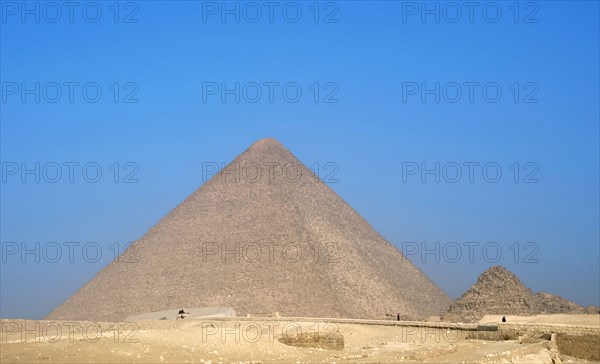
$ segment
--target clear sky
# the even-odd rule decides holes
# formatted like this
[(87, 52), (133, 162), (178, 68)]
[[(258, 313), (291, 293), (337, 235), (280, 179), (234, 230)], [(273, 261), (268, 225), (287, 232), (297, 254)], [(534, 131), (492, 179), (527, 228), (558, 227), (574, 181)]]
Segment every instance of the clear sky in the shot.
[[(229, 162), (259, 138), (275, 137), (308, 166), (317, 166), (322, 176), (335, 172), (328, 184), (453, 298), (460, 296), (486, 268), (499, 263), (510, 269), (532, 290), (559, 294), (580, 304), (600, 305), (599, 194), (599, 2), (427, 2), (249, 2), (202, 2), (198, 1), (78, 2), (70, 8), (61, 2), (0, 2), (1, 145), (2, 176), (1, 205), (0, 317), (42, 318), (82, 286), (112, 259), (115, 249), (137, 239), (203, 183), (203, 162)], [(98, 246), (103, 255), (93, 262)]]

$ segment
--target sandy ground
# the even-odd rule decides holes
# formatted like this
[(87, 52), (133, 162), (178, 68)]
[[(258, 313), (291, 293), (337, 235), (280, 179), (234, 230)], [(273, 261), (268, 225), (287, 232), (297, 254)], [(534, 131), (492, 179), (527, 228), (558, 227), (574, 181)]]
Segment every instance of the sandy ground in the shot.
[[(215, 363), (220, 362), (339, 362), (425, 362), (448, 363), (465, 362), (494, 363), (551, 363), (556, 354), (547, 342), (521, 344), (514, 340), (490, 341), (468, 339), (465, 331), (419, 327), (392, 326), (384, 322), (380, 325), (358, 323), (299, 321), (282, 319), (277, 321), (269, 320), (226, 319), (142, 321), (130, 323), (108, 323), (53, 321), (1, 320), (0, 363), (74, 363), (101, 362), (105, 363), (150, 362), (164, 363), (173, 362)], [(578, 325), (597, 318), (592, 316), (578, 318), (568, 315)], [(565, 318), (546, 318), (546, 320), (564, 322)], [(498, 318), (489, 316), (486, 322)], [(519, 318), (508, 316), (511, 321)]]

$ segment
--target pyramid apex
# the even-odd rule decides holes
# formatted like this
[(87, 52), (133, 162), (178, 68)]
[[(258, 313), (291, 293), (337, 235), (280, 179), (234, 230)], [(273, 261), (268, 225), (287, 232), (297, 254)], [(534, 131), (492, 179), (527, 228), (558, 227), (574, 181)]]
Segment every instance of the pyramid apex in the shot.
[(264, 138), (256, 141), (244, 152), (244, 155), (249, 155), (253, 159), (264, 159), (283, 158), (285, 159), (294, 158), (291, 152), (282, 144), (277, 140), (273, 138)]
[(486, 274), (484, 273), (500, 272), (505, 273), (505, 272), (513, 274), (510, 270), (503, 266), (499, 265), (496, 265), (489, 268), (485, 271), (482, 273)]
[(503, 266), (499, 265), (495, 265), (490, 267), (486, 270), (506, 270), (508, 269)]
[(261, 139), (260, 139), (255, 142), (251, 147), (262, 146), (278, 146), (282, 147), (283, 145), (277, 140), (274, 138), (269, 137)]
[(500, 265), (496, 265), (489, 268), (479, 275), (481, 276), (478, 277), (478, 281), (487, 280), (487, 279), (491, 279), (491, 277), (504, 277), (506, 278), (511, 277), (518, 280), (518, 278), (515, 274), (505, 267)]

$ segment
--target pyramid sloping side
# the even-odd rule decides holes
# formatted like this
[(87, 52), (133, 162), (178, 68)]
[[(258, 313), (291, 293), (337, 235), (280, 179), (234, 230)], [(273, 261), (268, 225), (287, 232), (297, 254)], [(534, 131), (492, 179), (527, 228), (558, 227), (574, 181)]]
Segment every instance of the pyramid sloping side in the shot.
[(582, 306), (560, 296), (544, 292), (539, 292), (534, 295), (537, 304), (538, 310), (540, 314), (574, 313), (585, 313), (586, 309)]
[[(268, 139), (256, 143), (179, 205), (135, 243), (137, 263), (113, 262), (47, 317), (50, 319), (95, 320), (119, 320), (132, 315), (175, 307), (198, 307), (231, 306), (240, 315), (278, 311), (283, 316), (375, 318), (398, 312), (418, 318), (441, 313), (449, 308), (451, 300), (394, 247), (373, 230), (367, 222), (278, 142)], [(231, 172), (236, 168), (245, 172), (237, 181)], [(262, 169), (260, 179), (254, 172)]]

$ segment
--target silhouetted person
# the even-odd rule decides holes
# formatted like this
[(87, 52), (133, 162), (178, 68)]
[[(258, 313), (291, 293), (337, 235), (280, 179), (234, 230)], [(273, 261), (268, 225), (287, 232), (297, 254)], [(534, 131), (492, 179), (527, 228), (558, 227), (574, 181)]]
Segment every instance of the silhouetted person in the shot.
[(400, 316), (398, 312), (397, 317), (397, 321), (400, 321)]
[(506, 319), (504, 315), (502, 318), (502, 322), (506, 322)]
[(185, 313), (184, 309), (181, 309), (178, 314), (181, 314), (179, 315), (184, 314), (185, 314)]

